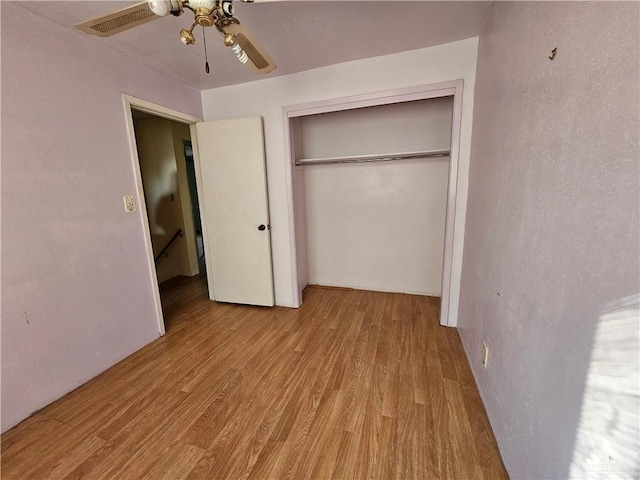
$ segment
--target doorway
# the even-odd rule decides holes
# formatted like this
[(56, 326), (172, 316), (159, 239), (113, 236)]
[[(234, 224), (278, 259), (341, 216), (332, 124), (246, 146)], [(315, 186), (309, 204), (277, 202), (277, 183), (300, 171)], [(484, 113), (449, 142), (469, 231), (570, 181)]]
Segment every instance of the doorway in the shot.
[[(124, 111), (137, 187), (137, 199), (140, 221), (144, 233), (149, 274), (151, 282), (156, 317), (160, 336), (166, 332), (160, 289), (160, 283), (192, 279), (206, 282), (205, 269), (200, 269), (200, 262), (205, 262), (198, 257), (196, 228), (192, 212), (193, 208), (192, 198), (198, 194), (189, 188), (186, 145), (196, 141), (195, 123), (202, 121), (197, 117), (164, 107), (123, 93)], [(144, 143), (145, 152), (139, 151), (139, 143)], [(202, 239), (204, 252), (207, 240)]]
[(151, 114), (132, 107), (132, 117), (142, 184), (157, 280), (166, 328), (173, 310), (182, 303), (180, 297), (188, 294), (190, 288), (198, 288), (198, 283), (206, 285), (205, 263), (194, 165), (189, 124)]
[[(204, 122), (198, 118), (123, 94), (123, 102), (137, 188), (138, 215), (144, 235), (149, 278), (160, 336), (165, 334), (165, 324), (158, 280), (159, 276), (155, 261), (162, 250), (154, 246), (140, 160), (136, 140), (133, 112), (137, 111), (162, 119), (172, 120), (189, 127), (190, 139), (182, 137), (179, 149), (177, 141), (173, 143), (174, 154), (179, 150), (185, 164), (181, 175), (176, 174), (176, 181), (188, 184), (190, 175), (195, 178), (197, 192), (185, 188), (179, 192), (169, 191), (165, 197), (180, 197), (182, 206), (191, 206), (191, 213), (182, 217), (191, 221), (194, 242), (189, 242), (197, 253), (198, 244), (192, 199), (196, 196), (201, 225), (201, 244), (200, 255), (195, 254), (196, 262), (206, 251), (206, 286), (204, 290), (211, 301), (266, 306), (274, 306), (269, 217), (264, 148), (264, 135), (261, 117), (249, 117), (222, 121)], [(164, 229), (176, 233), (166, 238), (170, 242), (180, 229)], [(187, 156), (193, 157), (192, 173), (188, 173), (191, 168)], [(188, 274), (201, 270), (199, 264)]]
[(184, 149), (184, 142), (190, 142), (190, 133), (187, 125), (133, 109), (132, 114), (145, 201), (154, 255), (158, 283), (162, 284), (178, 276), (193, 276), (199, 274), (196, 236), (192, 210), (193, 210)]

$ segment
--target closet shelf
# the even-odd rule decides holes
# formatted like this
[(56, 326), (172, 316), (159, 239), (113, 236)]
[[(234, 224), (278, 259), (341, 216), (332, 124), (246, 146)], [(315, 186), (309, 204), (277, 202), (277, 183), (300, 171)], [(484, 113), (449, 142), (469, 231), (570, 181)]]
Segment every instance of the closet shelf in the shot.
[(441, 157), (446, 157), (450, 156), (450, 150), (431, 150), (427, 151), (419, 151), (382, 154), (351, 156), (318, 158), (296, 159), (295, 166), (320, 165), (334, 164), (357, 163), (414, 159)]

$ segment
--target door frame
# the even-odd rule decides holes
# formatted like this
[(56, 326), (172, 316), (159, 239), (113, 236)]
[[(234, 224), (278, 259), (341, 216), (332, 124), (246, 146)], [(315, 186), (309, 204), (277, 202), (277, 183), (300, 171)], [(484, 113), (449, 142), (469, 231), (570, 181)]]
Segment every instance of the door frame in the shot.
[(294, 306), (299, 307), (302, 303), (302, 294), (298, 282), (298, 265), (295, 206), (296, 202), (294, 174), (295, 164), (295, 152), (292, 119), (317, 114), (335, 112), (360, 108), (393, 104), (417, 100), (424, 100), (449, 96), (453, 96), (453, 107), (446, 214), (440, 319), (440, 324), (446, 326), (456, 326), (456, 319), (449, 316), (450, 311), (454, 237), (461, 235), (455, 225), (456, 202), (458, 190), (459, 157), (462, 114), (462, 98), (464, 82), (462, 79), (450, 81), (338, 98), (287, 106), (283, 107), (284, 154), (287, 179), (287, 202), (289, 222), (289, 236), (291, 271), (293, 287), (292, 296)]
[[(200, 187), (199, 159), (197, 153), (197, 140), (195, 128), (195, 124), (203, 119), (123, 93), (122, 97), (125, 116), (125, 124), (130, 148), (132, 164), (136, 185), (138, 217), (144, 234), (146, 258), (150, 284), (153, 297), (155, 314), (158, 326), (159, 333), (162, 337), (166, 333), (157, 277), (147, 209), (145, 201), (143, 184), (133, 121), (132, 108), (150, 114), (189, 125), (196, 173), (196, 183), (199, 191)], [(206, 248), (207, 242), (206, 233), (203, 226), (203, 242)], [(198, 198), (201, 213), (203, 206)]]

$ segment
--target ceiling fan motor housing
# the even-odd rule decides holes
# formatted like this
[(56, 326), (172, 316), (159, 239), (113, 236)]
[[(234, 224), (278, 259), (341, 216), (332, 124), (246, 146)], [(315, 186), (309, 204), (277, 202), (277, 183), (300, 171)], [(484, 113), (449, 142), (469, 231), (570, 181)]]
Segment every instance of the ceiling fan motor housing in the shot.
[(204, 7), (196, 7), (195, 10), (195, 21), (200, 25), (204, 27), (209, 27), (215, 24), (213, 18), (212, 11)]
[(193, 10), (196, 11), (200, 10), (203, 11), (208, 11), (211, 13), (216, 7), (218, 2), (215, 0), (189, 0), (185, 3)]

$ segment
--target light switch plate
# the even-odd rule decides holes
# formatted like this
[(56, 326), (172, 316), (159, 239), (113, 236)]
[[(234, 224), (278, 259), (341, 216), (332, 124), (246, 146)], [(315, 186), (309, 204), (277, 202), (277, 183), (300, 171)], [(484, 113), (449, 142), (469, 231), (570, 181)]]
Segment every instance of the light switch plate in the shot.
[(136, 207), (135, 200), (133, 196), (123, 196), (123, 200), (125, 212), (132, 213), (136, 211)]

